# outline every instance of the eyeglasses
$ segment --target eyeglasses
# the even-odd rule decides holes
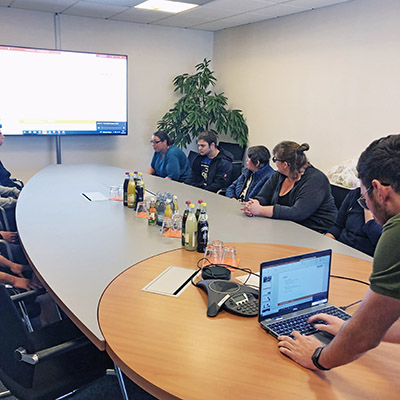
[[[161,140],[155,141],[157,140],[150,140],[150,143],[153,144],[157,144],[161,142]]]
[[[358,204],[363,208],[367,210],[369,210],[369,208],[366,203],[365,195],[368,194],[369,196],[373,189],[373,186],[371,185],[357,200]],[[380,182],[382,186],[391,186],[391,184],[389,183]]]
[[[369,210],[369,208],[366,202],[366,200],[365,195],[367,194],[369,195],[371,191],[372,193],[373,188],[372,184],[357,200],[358,204],[364,209]]]
[[[275,156],[273,156],[272,161],[275,163],[279,161],[280,162],[284,162],[284,160],[277,159]]]

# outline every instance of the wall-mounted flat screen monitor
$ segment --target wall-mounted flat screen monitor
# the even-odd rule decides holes
[[[4,135],[127,135],[128,112],[127,95],[128,90],[127,67],[128,60],[126,55],[91,53],[6,46],[0,46],[0,123]]]

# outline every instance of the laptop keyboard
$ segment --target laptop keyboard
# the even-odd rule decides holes
[[[277,336],[286,335],[290,336],[294,330],[298,331],[304,335],[309,335],[319,331],[306,321],[314,314],[323,313],[335,316],[340,318],[344,320],[348,320],[352,316],[334,306],[331,306],[324,309],[321,309],[317,311],[305,314],[295,317],[277,322],[268,326],[272,333]],[[319,320],[313,323],[326,323]]]

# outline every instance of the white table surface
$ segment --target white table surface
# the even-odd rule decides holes
[[[125,170],[119,168],[96,164],[50,165],[31,178],[22,191],[17,204],[17,226],[23,246],[41,279],[67,313],[99,348],[104,348],[104,339],[100,331],[97,318],[97,311],[100,298],[107,285],[117,276],[132,265],[149,257],[181,246],[180,239],[162,237],[158,226],[148,226],[146,219],[136,218],[133,210],[123,206],[121,202],[113,201],[91,202],[82,196],[82,192],[99,192],[108,196],[110,186],[122,184]],[[290,221],[282,221],[256,217],[250,218],[241,213],[239,202],[194,187],[144,174],[145,187],[153,192],[169,192],[177,195],[181,213],[187,200],[197,203],[198,198],[207,202],[210,230],[210,240],[218,239],[227,242],[245,242],[287,244],[317,249],[331,248],[335,252],[368,260],[370,257],[349,247]],[[247,266],[258,271],[258,266]]]

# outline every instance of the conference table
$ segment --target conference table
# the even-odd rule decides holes
[[[50,165],[30,179],[21,193],[16,210],[17,224],[21,242],[32,266],[40,279],[60,306],[98,348],[109,351],[118,362],[124,356],[113,353],[99,324],[98,311],[100,300],[106,288],[111,289],[114,283],[146,262],[165,255],[176,256],[183,253],[185,257],[169,262],[173,265],[194,265],[190,257],[197,258],[199,254],[182,251],[179,239],[162,237],[158,226],[148,226],[146,219],[135,218],[135,213],[117,201],[89,201],[81,193],[100,193],[107,197],[111,186],[122,184],[125,171],[119,168],[96,164],[66,165]],[[290,221],[282,221],[255,217],[250,219],[241,213],[239,202],[203,190],[145,174],[146,195],[158,192],[170,192],[178,196],[181,211],[186,200],[197,202],[198,198],[207,202],[210,227],[210,240],[219,240],[235,243],[239,247],[241,243],[293,246],[309,249],[322,249],[331,248],[336,256],[353,257],[347,261],[349,265],[362,261],[366,280],[371,268],[371,258],[349,247]],[[252,341],[250,330],[257,336],[263,333],[263,341],[268,348],[272,338],[262,332],[254,319],[246,319],[224,314],[211,322],[230,320],[247,327],[237,345],[242,348]],[[160,390],[163,395],[174,395],[172,391],[161,387],[149,376],[135,372],[135,365],[122,361],[121,366],[128,376],[150,383],[149,391]],[[201,343],[210,339],[208,332],[206,336],[199,335],[193,346],[194,356],[193,363],[203,362]],[[179,301],[189,294],[196,294],[204,306],[196,309],[207,322],[205,314],[205,296],[195,287],[186,290],[177,300]],[[275,353],[272,357],[278,366],[290,365],[291,374],[302,369],[276,353],[276,343],[272,341]],[[245,253],[239,252],[240,264],[244,266],[247,262]],[[239,360],[256,371],[263,363],[251,366],[247,360]],[[353,394],[363,387],[360,381],[355,380]],[[388,357],[396,350],[380,346]],[[198,380],[198,389],[207,386],[207,381]],[[156,297],[168,304],[168,297],[151,294]],[[226,367],[231,370],[233,380],[235,366],[231,362]],[[315,373],[301,372],[311,380]],[[166,342],[158,345],[168,346],[170,338],[165,337]],[[262,261],[270,260],[271,254],[267,253]],[[170,379],[178,385],[171,370]],[[134,317],[129,321],[139,328]],[[260,348],[259,354],[265,354],[265,348]],[[257,268],[258,259],[251,268]],[[363,293],[357,293],[357,300]],[[236,346],[229,351],[236,352]],[[325,376],[333,376],[334,371]],[[360,290],[365,293],[366,286]],[[283,386],[289,386],[288,381]]]
[[[164,399],[295,399],[359,399],[398,399],[400,365],[399,364],[400,350],[397,345],[383,344],[354,363],[326,372],[314,372],[307,370],[280,354],[276,339],[266,333],[259,325],[256,317],[251,318],[233,315],[223,310],[214,318],[206,317],[207,295],[202,290],[190,284],[178,298],[142,291],[145,286],[171,265],[195,269],[200,255],[180,249],[161,254],[140,262],[121,274],[108,287],[100,300],[99,315],[100,326],[106,341],[106,350],[125,374],[155,396]],[[306,253],[312,250],[304,247],[253,243],[232,243],[236,248],[240,261],[239,266],[247,267],[258,273],[260,263],[266,260]],[[330,278],[330,301],[339,306],[349,305],[362,298],[367,288],[362,283],[336,278]],[[332,262],[332,276],[353,277],[367,283],[371,262],[335,253]],[[245,272],[237,271],[234,276],[243,276]],[[352,313],[357,307],[351,307],[347,310]]]

